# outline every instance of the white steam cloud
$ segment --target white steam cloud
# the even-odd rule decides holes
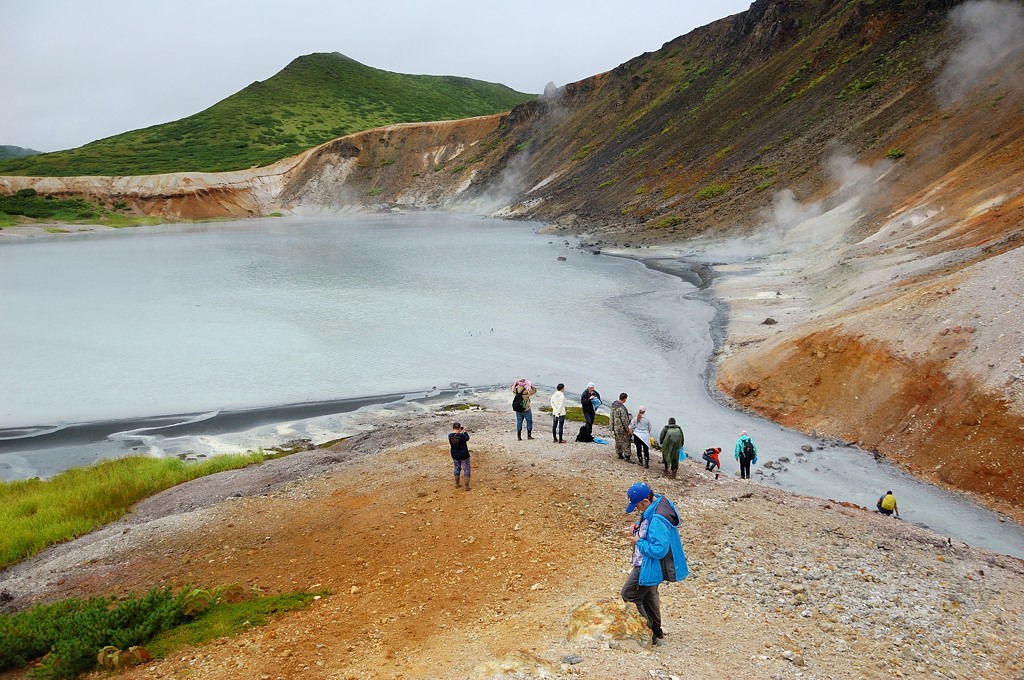
[[[1012,59],[1021,57],[1024,50],[1024,7],[1020,3],[1006,0],[980,0],[962,5],[952,10],[949,15],[951,27],[960,40],[938,80],[939,97],[944,105],[949,106],[958,102],[966,93],[998,72]],[[1006,85],[1019,85],[1020,75],[1015,73],[1011,76],[1017,81]]]

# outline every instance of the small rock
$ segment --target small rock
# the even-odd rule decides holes
[[[779,323],[775,319],[771,317],[767,317],[762,323],[762,325],[773,325]]]
[[[580,663],[584,661],[583,657],[574,655],[570,656],[567,656],[562,659],[562,663],[572,665]]]

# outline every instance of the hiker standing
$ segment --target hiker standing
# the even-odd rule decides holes
[[[525,420],[527,431],[527,438],[532,439],[532,432],[533,422],[530,398],[531,395],[536,394],[537,389],[531,382],[524,378],[521,378],[511,385],[511,390],[514,395],[512,403],[512,407],[516,414],[517,426],[517,438],[522,441],[522,429]]]
[[[636,448],[637,458],[637,464],[649,468],[649,444],[652,436],[650,420],[646,416],[646,407],[640,406],[636,415],[630,422],[629,427]]]
[[[897,518],[900,516],[896,500],[892,491],[888,490],[884,495],[879,498],[876,507],[878,512],[891,517],[894,513]]]
[[[593,434],[593,429],[596,413],[596,409],[601,403],[601,397],[595,388],[594,383],[590,382],[582,393],[580,398],[582,410],[587,428],[592,438]]]
[[[652,646],[661,646],[664,633],[662,626],[658,586],[663,581],[679,581],[688,577],[688,568],[678,529],[680,518],[674,504],[662,495],[655,495],[646,483],[636,482],[627,489],[628,504],[625,511],[630,514],[636,510],[643,512],[639,521],[628,528],[629,538],[633,545],[632,568],[621,590],[622,601],[635,603],[640,614],[646,621],[652,632]]]
[[[559,383],[550,400],[552,411],[552,432],[554,443],[566,443],[563,437],[563,432],[566,413],[565,402],[564,383]]]
[[[671,469],[671,477],[675,478],[678,470],[680,454],[684,444],[684,433],[680,426],[677,426],[675,417],[670,417],[666,426],[664,426],[659,435],[659,443],[661,447],[666,476],[669,476]]]
[[[610,425],[614,436],[616,453],[620,459],[624,459],[628,462],[632,462],[631,455],[631,437],[629,432],[630,416],[625,405],[628,396],[625,392],[619,394],[619,399],[613,402],[611,408]]]
[[[447,437],[451,448],[451,456],[453,460],[455,487],[460,487],[460,472],[464,474],[465,480],[465,490],[469,492],[471,477],[470,452],[468,448],[468,442],[470,438],[468,431],[458,422],[453,422],[452,431]]]
[[[741,479],[750,479],[750,466],[757,463],[757,449],[748,435],[747,431],[743,430],[735,446],[734,457],[739,461]]]

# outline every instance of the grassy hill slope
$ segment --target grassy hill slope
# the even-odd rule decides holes
[[[267,164],[351,132],[395,123],[458,119],[502,112],[533,98],[502,85],[452,76],[406,75],[370,68],[338,53],[300,56],[272,78],[256,82],[202,112],[180,120],[106,138],[75,149],[0,162],[0,174],[54,176],[105,175],[136,175],[190,171],[225,171]]]

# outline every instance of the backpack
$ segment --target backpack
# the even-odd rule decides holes
[[[745,439],[743,442],[741,452],[741,458],[744,460],[753,460],[756,454],[754,446],[750,439]]]
[[[585,442],[589,443],[595,441],[587,425],[582,425],[576,438],[576,442]]]
[[[890,511],[894,509],[896,502],[894,496],[891,494],[886,494],[881,501],[881,508]]]
[[[522,393],[516,392],[512,400],[512,407],[513,411],[518,412],[526,412],[525,401]]]

